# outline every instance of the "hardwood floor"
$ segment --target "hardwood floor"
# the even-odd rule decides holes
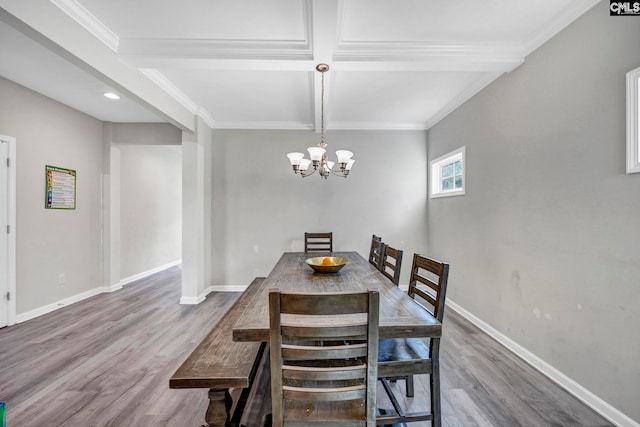
[[[127,286],[123,289],[109,294],[102,294],[30,321],[0,330],[0,400],[7,400],[7,420],[9,426],[195,426],[202,424],[208,401],[205,390],[169,390],[169,378],[191,351],[217,322],[239,294],[233,293],[216,293],[197,306],[179,305],[181,272],[179,268],[173,268]]]
[[[239,294],[235,293],[213,293],[199,306],[182,306],[178,304],[180,296],[180,269],[176,267],[141,280],[113,293],[100,295],[21,324],[0,329],[0,399],[7,402],[7,425],[11,427],[48,426],[162,426],[193,427],[202,425],[208,400],[206,390],[169,390],[169,377],[220,318]],[[443,426],[610,426],[608,422],[526,364],[454,312],[448,310],[445,315],[441,353]],[[404,402],[417,411],[428,407],[428,377],[417,376],[415,381],[416,397]],[[398,381],[393,387],[404,389],[403,381]],[[384,407],[386,403],[380,394],[379,405]]]
[[[613,426],[608,421],[523,361],[454,311],[447,309],[445,313],[440,357],[441,367],[441,388],[443,419],[443,426],[452,427],[474,426],[539,427],[556,426],[560,427]],[[404,400],[405,408],[415,411],[428,409],[429,376],[415,376],[415,398]],[[398,381],[394,386],[396,397],[404,396],[404,381]],[[391,408],[390,403],[379,402],[379,406]]]

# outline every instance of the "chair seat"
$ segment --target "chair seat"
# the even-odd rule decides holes
[[[432,368],[429,347],[423,340],[416,338],[393,338],[379,340],[378,373],[380,377],[394,377],[415,374],[427,374],[431,372]]]

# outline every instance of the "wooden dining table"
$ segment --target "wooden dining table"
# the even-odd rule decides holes
[[[258,291],[250,299],[243,314],[236,322],[233,328],[233,341],[254,341],[267,342],[269,338],[269,322],[268,295],[269,289],[276,288],[283,292],[354,292],[372,289],[379,291],[380,299],[379,336],[383,338],[425,337],[440,337],[442,332],[441,323],[409,297],[400,287],[396,286],[357,252],[332,252],[330,256],[344,257],[349,261],[339,272],[332,274],[320,274],[315,272],[305,263],[305,259],[316,256],[328,256],[328,253],[285,252],[281,257]]]

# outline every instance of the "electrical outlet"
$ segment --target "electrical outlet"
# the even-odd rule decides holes
[[[61,285],[65,284],[65,275],[66,274],[62,273],[59,275],[59,279],[58,284]]]

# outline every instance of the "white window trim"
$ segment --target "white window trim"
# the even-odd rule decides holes
[[[640,68],[631,71],[626,74],[627,78],[627,166],[626,170],[628,174],[635,173],[640,173],[640,135],[639,131],[640,101],[638,94],[639,90]]]
[[[430,175],[431,182],[429,186],[430,190],[430,198],[435,198],[457,196],[464,195],[466,186],[466,147],[464,146],[429,162],[430,164]],[[461,158],[462,161],[462,188],[448,191],[441,191],[441,185],[442,167]]]

